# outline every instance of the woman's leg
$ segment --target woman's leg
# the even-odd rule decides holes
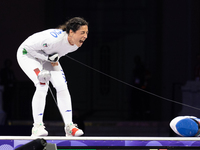
[[[66,136],[81,136],[83,133],[84,132],[80,129],[74,124],[73,123],[72,118],[72,114],[71,97],[67,86],[67,82],[63,71],[62,70],[61,66],[60,65],[55,68],[56,71],[51,71],[51,80],[50,80],[55,88],[56,88],[57,94],[57,104],[61,114],[64,122],[65,124],[65,128]]]
[[[36,70],[40,71],[43,67],[42,63],[36,59],[32,57],[27,54],[23,54],[22,51],[23,50],[19,48],[18,50],[17,57],[18,62],[21,68],[30,79],[32,80],[36,87],[36,90],[33,96],[32,103],[32,112],[34,124],[33,123],[34,127],[32,129],[32,135],[37,136],[46,135],[49,133],[43,128],[45,128],[43,125],[43,116],[45,105],[47,92],[48,90],[48,86],[43,84],[40,84],[38,79],[37,76],[37,72],[34,70]]]

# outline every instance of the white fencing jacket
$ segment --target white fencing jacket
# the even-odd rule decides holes
[[[26,50],[31,56],[39,59],[47,61],[48,59],[48,55],[51,54],[57,53],[59,56],[59,58],[67,54],[68,53],[75,51],[79,48],[74,44],[75,45],[70,45],[68,41],[68,35],[65,31],[58,29],[49,29],[39,32],[38,32],[28,37],[20,46],[20,48],[22,48]]]

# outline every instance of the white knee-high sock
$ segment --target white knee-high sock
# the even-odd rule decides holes
[[[32,108],[33,118],[34,124],[44,123],[43,122],[43,118],[44,112],[46,101],[46,94],[47,96],[48,87],[47,85],[43,85],[37,84],[36,86],[36,90],[33,97],[32,102]]]
[[[71,99],[68,89],[64,89],[66,90],[57,91],[57,104],[61,114],[64,122],[65,124],[65,125],[72,122],[72,112]]]

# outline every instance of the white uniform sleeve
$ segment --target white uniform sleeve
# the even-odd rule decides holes
[[[67,37],[68,37],[67,33],[59,29],[49,29],[41,32],[36,33],[30,36],[22,43],[20,47],[21,47],[24,49],[26,49],[27,53],[33,57],[36,58],[43,60],[48,61],[48,55],[57,53],[59,56],[60,57],[65,55],[70,52],[72,52],[78,49],[78,48],[76,45],[72,46],[68,43]]]
[[[26,49],[26,50],[31,56],[35,58],[39,58],[39,59],[47,61],[48,60],[48,56],[43,50],[44,48],[42,42],[43,44],[42,35],[40,34],[35,34],[29,37],[29,38],[25,40],[23,44],[23,48]]]

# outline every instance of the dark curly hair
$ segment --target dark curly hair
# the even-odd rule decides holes
[[[76,32],[81,26],[86,25],[88,26],[88,22],[82,18],[80,17],[76,17],[72,18],[69,20],[64,24],[59,26],[58,28],[64,30],[62,31],[66,31],[69,35],[69,31],[72,30],[74,32]]]

